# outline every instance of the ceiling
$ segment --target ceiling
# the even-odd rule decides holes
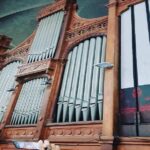
[[[36,21],[36,17],[39,10],[44,6],[53,2],[53,0],[0,0],[0,7],[1,5],[0,14],[0,34],[3,34],[13,38],[12,45],[12,47],[14,47],[24,40],[27,37],[32,33],[35,28],[37,23]],[[78,11],[79,16],[86,18],[94,18],[102,16],[107,15],[107,12],[106,5],[108,1],[109,0],[77,0],[78,6]]]

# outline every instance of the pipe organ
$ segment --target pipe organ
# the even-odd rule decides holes
[[[0,73],[0,121],[2,121],[3,116],[7,108],[8,103],[9,104],[11,97],[12,93],[15,89],[16,84],[15,81],[15,76],[17,73],[18,66],[20,66],[20,62],[18,61],[14,61],[16,62],[13,62],[9,64],[2,69]]]
[[[57,115],[56,120],[58,122],[73,122],[95,120],[102,120],[103,95],[103,84],[104,70],[96,67],[94,65],[99,63],[100,62],[104,62],[105,58],[105,52],[106,38],[103,36],[99,36],[101,37],[96,37],[88,39],[80,43],[76,46],[69,52],[68,59],[65,69],[61,87],[60,92],[58,99]]]
[[[144,150],[149,150],[150,140],[150,67],[150,0],[109,0],[108,8],[109,12],[107,16],[97,18],[89,19],[79,17],[76,13],[76,0],[56,0],[53,4],[49,5],[42,9],[37,18],[39,22],[36,32],[34,33],[22,43],[12,50],[6,50],[8,47],[0,40],[0,70],[0,149],[17,150],[13,145],[14,140],[18,143],[27,141],[31,142],[46,139],[59,146],[63,150],[69,149],[74,150],[113,150],[131,150],[135,149]],[[19,61],[15,60],[22,60],[23,64],[21,66]],[[16,88],[15,77],[17,81],[17,86]],[[108,68],[108,64],[113,64]]]
[[[150,89],[150,68],[149,70],[150,61],[149,56],[150,58],[150,21],[149,17],[150,13],[150,4],[149,0],[144,2],[140,3],[130,7],[128,10],[121,14],[121,112],[122,116],[121,118],[122,124],[126,125],[131,126],[130,130],[134,131],[127,134],[129,134],[141,136],[149,134],[149,132],[145,133],[142,128],[144,124],[144,128],[149,128],[149,124],[145,125],[146,123],[150,123],[150,119],[149,115],[150,109],[149,93]]]
[[[55,13],[40,20],[39,25],[37,29],[36,34],[34,38],[33,42],[29,50],[28,61],[28,63],[32,63],[33,62],[42,60],[50,58],[53,58],[55,54],[55,49],[56,51],[58,40],[59,40],[59,36],[61,31],[62,24],[64,16],[64,11],[60,11]]]
[[[46,87],[46,84],[47,78],[42,77],[40,78],[34,79],[26,82],[24,83],[18,99],[14,110],[11,118],[10,125],[21,125],[36,124],[37,122],[38,117],[41,110],[41,107],[43,99],[44,91]]]

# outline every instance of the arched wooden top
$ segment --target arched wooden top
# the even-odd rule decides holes
[[[63,59],[67,59],[68,53],[76,46],[82,42],[88,39],[99,36],[106,36],[108,35],[104,32],[105,33],[98,33],[94,32],[96,33],[92,33],[88,35],[85,37],[85,36],[75,41],[69,45],[68,46],[66,49],[66,51],[63,56]]]
[[[129,6],[134,5],[145,1],[143,0],[118,0],[118,15],[119,15],[123,12],[127,10]]]

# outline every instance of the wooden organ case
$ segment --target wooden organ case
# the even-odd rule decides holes
[[[12,141],[35,141],[47,139],[52,143],[59,144],[62,150],[116,150],[134,150],[138,147],[142,150],[149,150],[150,139],[147,136],[142,138],[133,131],[138,125],[138,119],[137,117],[134,126],[121,121],[126,121],[126,113],[124,116],[124,107],[122,110],[122,100],[120,103],[119,93],[123,91],[125,86],[121,86],[124,82],[125,78],[120,71],[122,71],[122,61],[127,61],[122,53],[126,54],[128,47],[123,41],[125,37],[127,42],[132,38],[127,36],[130,30],[126,29],[124,24],[122,27],[124,17],[123,13],[135,5],[146,3],[147,14],[149,10],[149,0],[109,0],[108,6],[108,16],[91,19],[87,19],[79,17],[76,12],[77,6],[75,0],[56,0],[54,3],[42,9],[37,17],[38,23],[38,27],[26,40],[10,51],[6,50],[11,40],[7,37],[3,36],[0,37],[0,65],[1,69],[0,76],[0,87],[2,87],[0,98],[0,149],[5,150],[16,150]],[[108,62],[114,65],[112,68],[101,69],[95,66],[101,62]],[[135,98],[137,95],[137,85],[135,85]],[[127,133],[128,129],[131,134],[129,138]],[[138,109],[135,116],[138,117]],[[126,32],[122,34],[124,29]]]

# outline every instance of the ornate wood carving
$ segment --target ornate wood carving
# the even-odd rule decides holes
[[[44,8],[40,11],[38,16],[37,17],[38,21],[39,20],[47,16],[51,15],[51,14],[60,10],[64,10],[65,8],[66,0],[61,0],[56,3],[51,4]]]
[[[46,71],[44,72],[50,73],[49,70],[50,71],[53,71],[54,70],[57,63],[57,62],[60,63],[64,63],[65,61],[66,60],[56,59],[46,59],[48,60],[44,60],[31,63],[28,64],[24,64],[17,69],[19,69],[17,75],[15,76],[20,77],[21,77],[29,75],[31,75],[43,72]],[[53,73],[51,72],[51,73],[51,74]]]
[[[15,48],[11,50],[4,53],[5,59],[5,61],[3,65],[5,65],[10,62],[16,60],[22,60],[24,62],[26,59],[28,52],[30,46],[34,37],[35,33],[34,31],[29,37]]]
[[[33,138],[34,135],[36,131],[36,128],[34,127],[26,127],[20,128],[22,127],[18,128],[13,128],[9,127],[11,128],[5,128],[3,133],[1,137],[3,139],[11,139],[12,140],[17,139],[21,140],[22,139],[28,139],[28,140]]]
[[[95,36],[102,35],[106,35],[107,29],[107,17],[103,17],[91,19],[87,19],[79,17],[76,12],[76,10],[74,7],[73,16],[72,14],[72,19],[66,33],[65,38],[65,44],[63,46],[65,53],[62,55],[65,59],[66,57],[66,55],[70,49],[83,40],[84,40],[90,37]]]
[[[45,71],[49,68],[50,64],[50,61],[48,60],[45,60],[41,61],[28,64],[25,64],[19,67],[19,70],[17,74],[17,77],[19,77],[28,75],[40,72]]]
[[[56,126],[54,126],[46,127],[44,133],[44,139],[48,139],[53,142],[56,142],[57,139],[57,142],[82,142],[90,142],[88,143],[98,142],[100,140],[100,136],[102,131],[102,126],[101,124],[97,124],[79,125],[75,125],[76,124],[72,125]]]

